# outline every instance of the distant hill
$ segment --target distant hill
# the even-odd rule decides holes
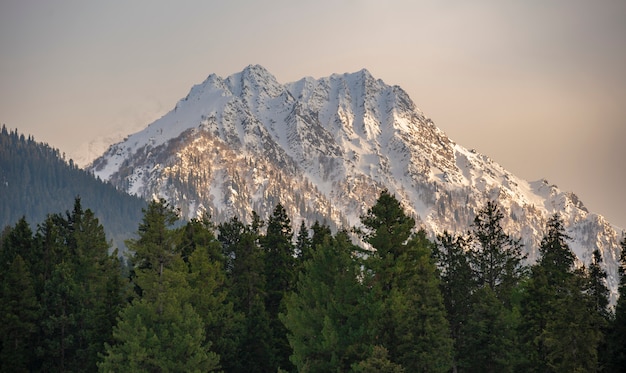
[[[105,228],[108,240],[113,241],[113,246],[121,248],[125,239],[129,238],[136,231],[142,216],[142,208],[146,205],[145,201],[137,197],[131,196],[96,178],[90,173],[79,168],[72,160],[66,161],[59,151],[44,143],[37,142],[30,135],[26,137],[15,130],[9,131],[3,124],[0,136],[0,229],[8,226],[12,226],[24,215],[33,230],[51,213],[62,213],[72,209],[75,197],[79,196],[83,207],[93,211]]]

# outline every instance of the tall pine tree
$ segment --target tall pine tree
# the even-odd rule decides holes
[[[264,225],[256,213],[253,213],[251,224],[245,225],[238,218],[234,217],[229,221],[220,224],[218,237],[225,257],[229,297],[233,303],[235,312],[243,314],[243,324],[235,337],[236,343],[236,359],[232,362],[225,363],[225,367],[231,366],[231,372],[261,372],[274,371],[272,341],[269,319],[265,306],[265,277],[264,252],[259,245],[260,235],[259,229]]]
[[[626,364],[626,235],[624,235],[620,244],[620,257],[618,271],[619,275],[618,298],[615,307],[615,313],[613,319],[610,324],[610,331],[607,337],[607,360],[606,372],[621,372]]]
[[[517,327],[519,308],[513,296],[526,272],[526,267],[522,264],[525,257],[522,253],[520,239],[515,239],[504,231],[503,224],[504,215],[496,202],[488,201],[486,205],[478,211],[471,228],[470,250],[468,252],[468,260],[473,273],[473,281],[476,287],[470,301],[472,305],[465,324],[460,332],[463,338],[458,350],[460,367],[467,371],[512,371],[519,361],[517,335],[511,331]]]
[[[589,291],[590,281],[585,269],[574,269],[575,257],[568,245],[563,222],[556,213],[548,220],[546,232],[539,248],[540,258],[537,264],[532,267],[530,279],[525,287],[525,295],[522,301],[522,318],[520,333],[526,354],[524,370],[530,372],[549,372],[596,371],[598,367],[597,349],[601,336],[595,310],[595,302]]]
[[[405,214],[398,200],[387,191],[383,191],[376,202],[361,219],[363,227],[361,231],[362,238],[374,249],[365,262],[365,268],[374,276],[367,286],[371,287],[378,305],[372,320],[372,329],[379,344],[388,350],[390,361],[398,364],[408,371],[445,372],[451,367],[452,355],[452,346],[435,266],[432,257],[433,244],[427,240],[423,231],[414,234],[415,223],[414,219]]]
[[[353,255],[359,250],[351,243],[347,232],[340,231],[335,237],[327,236],[322,244],[318,245],[311,258],[304,262],[303,270],[299,275],[295,291],[286,297],[286,311],[280,316],[289,331],[289,341],[293,350],[291,360],[299,371],[322,372],[349,372],[352,365],[365,359],[369,348],[370,337],[367,327],[370,315],[369,306],[373,303],[359,280],[361,276],[361,262]]]
[[[210,371],[219,368],[219,356],[210,350],[212,341],[206,337],[206,330],[204,321],[193,307],[191,299],[205,312],[213,310],[205,308],[212,298],[196,298],[188,281],[199,282],[213,286],[215,280],[203,274],[204,270],[200,264],[201,259],[208,257],[208,253],[198,249],[199,257],[195,258],[196,251],[190,254],[189,260],[193,276],[190,275],[190,267],[183,259],[179,249],[176,231],[171,228],[177,217],[176,212],[163,200],[150,202],[138,231],[139,239],[129,242],[130,246],[135,252],[132,262],[135,266],[134,281],[140,291],[140,298],[136,299],[121,312],[118,324],[114,328],[114,344],[106,344],[106,353],[102,362],[98,366],[102,372],[119,371],[153,371],[157,372],[180,371]],[[215,287],[208,289],[213,294]]]
[[[439,267],[441,282],[441,289],[450,327],[451,335],[454,341],[454,347],[455,355],[453,367],[453,371],[458,371],[459,351],[463,350],[466,337],[466,325],[473,306],[472,296],[477,291],[477,285],[468,258],[469,242],[471,238],[459,235],[453,236],[446,231],[437,238],[437,244],[433,253]]]

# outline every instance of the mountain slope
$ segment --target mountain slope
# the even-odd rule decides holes
[[[31,136],[27,138],[15,131],[9,131],[3,125],[0,135],[0,227],[13,226],[23,215],[34,230],[36,224],[42,223],[48,214],[62,213],[73,208],[75,197],[80,196],[83,207],[91,209],[106,229],[107,239],[112,240],[115,247],[123,248],[124,240],[130,238],[141,220],[145,201],[127,194],[110,185],[96,179],[89,173],[76,167],[70,159],[69,165],[61,156],[58,150],[37,142]]]
[[[531,259],[536,258],[536,251],[549,215],[558,211],[564,217],[573,249],[581,262],[588,263],[594,248],[601,249],[609,275],[610,288],[615,290],[618,232],[604,218],[588,211],[574,194],[561,191],[544,180],[528,182],[515,176],[487,157],[454,143],[424,115],[401,88],[376,79],[366,70],[348,74],[335,74],[321,79],[305,78],[289,84],[280,84],[264,67],[253,65],[224,79],[213,74],[197,86],[168,113],[143,130],[112,146],[89,167],[95,174],[122,189],[143,197],[162,196],[177,204],[189,218],[207,210],[217,222],[235,215],[247,220],[253,210],[266,218],[277,202],[283,203],[296,225],[304,218],[311,224],[315,219],[325,220],[335,227],[357,225],[361,214],[372,205],[383,187],[395,193],[423,227],[432,232],[467,230],[475,211],[491,199],[497,199],[505,211],[507,231],[521,236]]]

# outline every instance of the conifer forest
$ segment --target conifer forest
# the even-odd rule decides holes
[[[279,203],[266,221],[253,213],[248,225],[235,217],[217,225],[208,218],[180,221],[178,211],[162,199],[153,201],[145,207],[134,238],[127,241],[128,254],[122,255],[112,249],[101,223],[79,197],[65,212],[49,214],[34,227],[23,218],[3,230],[0,242],[0,369],[4,372],[520,372],[619,372],[626,364],[626,239],[621,242],[620,295],[615,305],[610,305],[599,251],[587,267],[577,264],[559,216],[554,214],[546,225],[538,261],[529,265],[521,250],[520,241],[501,229],[502,212],[496,202],[489,202],[480,210],[468,232],[443,233],[432,240],[403,209],[395,196],[385,190],[361,218],[361,225],[333,232],[323,221],[292,231],[292,221]]]

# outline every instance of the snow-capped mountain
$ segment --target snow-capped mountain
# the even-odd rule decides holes
[[[112,146],[89,167],[95,175],[131,193],[147,198],[160,195],[179,207],[188,218],[207,212],[218,222],[236,215],[246,221],[254,210],[262,217],[267,217],[279,201],[284,205],[296,226],[305,218],[310,225],[316,220],[325,221],[335,227],[358,225],[360,216],[373,204],[383,187],[393,192],[423,227],[432,232],[461,232],[467,230],[477,210],[491,199],[497,199],[504,210],[506,231],[521,237],[531,260],[535,259],[547,218],[556,211],[563,215],[571,240],[570,245],[582,263],[589,263],[592,251],[598,247],[602,252],[612,291],[616,290],[619,233],[602,216],[589,212],[573,193],[564,192],[544,180],[529,182],[518,178],[487,157],[453,142],[424,115],[401,88],[376,79],[366,70],[315,79],[309,77],[283,85],[262,66],[254,65],[224,79],[213,74],[197,86],[168,113],[141,131]]]

